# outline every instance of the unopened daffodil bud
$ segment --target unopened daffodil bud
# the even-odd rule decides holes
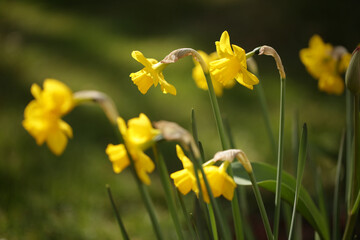
[[[348,69],[347,69],[345,77],[346,87],[354,94],[359,94],[360,92],[360,55],[359,50],[360,52],[360,47],[357,47],[354,51],[351,58]]]

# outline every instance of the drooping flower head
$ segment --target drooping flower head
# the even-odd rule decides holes
[[[192,76],[195,81],[196,85],[200,88],[204,90],[208,90],[208,88],[205,76],[202,68],[199,62],[195,60],[194,61],[195,65],[192,71]],[[223,92],[223,88],[230,88],[235,85],[235,81],[234,79],[226,84],[225,86],[219,82],[212,79],[212,83],[214,88],[215,94],[218,96],[222,96]],[[218,56],[216,52],[212,53],[209,55],[204,52],[200,50],[196,52],[198,52],[204,61],[208,66],[209,69],[209,64],[210,62],[218,59]]]
[[[173,173],[169,176],[174,180],[175,185],[182,194],[185,195],[191,191],[198,192],[198,189],[194,172],[194,168],[192,163],[184,153],[180,146],[176,144],[176,149],[177,155],[181,162],[182,162],[183,168],[183,169]]]
[[[236,45],[230,45],[230,38],[228,32],[224,31],[221,36],[220,41],[216,41],[216,45],[217,53],[220,59],[210,62],[210,74],[213,79],[221,83],[225,86],[230,83],[234,79],[242,85],[250,89],[253,89],[253,85],[259,84],[258,78],[254,74],[250,73],[247,69],[246,57],[244,49]]]
[[[309,47],[300,50],[300,58],[302,62],[305,66],[307,70],[318,82],[318,86],[319,90],[326,92],[329,94],[334,94],[339,95],[343,93],[344,89],[344,81],[341,76],[346,70],[349,64],[351,56],[344,47],[339,46],[334,48],[331,44],[325,43],[319,35],[315,35],[311,37],[309,43]]]
[[[226,170],[228,165],[226,163],[223,163],[219,166],[206,166],[204,167],[204,171],[210,186],[214,198],[218,197],[222,195],[223,196],[230,201],[232,200],[234,193],[234,189],[236,188],[236,184],[233,179],[227,174]],[[209,196],[206,190],[205,183],[202,183],[202,188],[204,193],[204,201],[208,203],[209,203]]]
[[[137,72],[129,74],[133,82],[133,83],[137,85],[139,90],[142,94],[146,94],[150,87],[153,85],[156,87],[159,83],[163,93],[169,93],[176,96],[176,91],[175,87],[167,82],[164,78],[162,71],[169,64],[161,63],[154,59],[150,58],[145,58],[143,54],[138,51],[133,51],[131,55],[137,61],[141,63],[144,67],[143,69]]]
[[[232,200],[234,192],[236,185],[233,179],[227,174],[226,170],[229,164],[225,162],[220,165],[220,167],[212,165],[215,162],[208,162],[203,164],[204,172],[209,183],[210,188],[212,193],[215,198],[223,195],[227,200]],[[183,169],[173,173],[169,176],[174,180],[175,187],[176,186],[180,192],[184,195],[188,194],[192,190],[199,197],[199,189],[196,180],[193,164],[186,156],[178,144],[176,147],[178,158],[182,161]],[[204,201],[208,204],[210,202],[209,195],[206,188],[204,179],[199,170],[198,172],[199,178]]]
[[[75,105],[72,91],[64,84],[57,80],[53,79],[45,79],[43,86],[43,90],[36,84],[31,85],[31,92],[35,99],[30,102],[25,109],[24,114],[24,119],[22,123],[23,127],[35,138],[37,144],[42,145],[45,141],[48,147],[54,154],[59,155],[63,152],[67,144],[68,138],[73,136],[72,128],[64,121],[60,118],[71,111]]]
[[[113,164],[114,172],[119,173],[130,164],[130,162],[126,150],[127,149],[131,157],[134,162],[134,166],[138,176],[143,183],[149,185],[151,181],[148,175],[150,173],[154,170],[154,164],[150,158],[144,152],[144,150],[148,149],[154,142],[156,138],[160,133],[160,131],[153,128],[150,121],[145,114],[141,113],[138,118],[134,118],[129,120],[127,126],[124,120],[120,116],[117,121],[119,128],[125,143],[125,145],[122,144],[116,145],[109,144],[106,150],[110,160]]]

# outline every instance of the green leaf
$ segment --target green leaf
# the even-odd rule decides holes
[[[307,150],[307,127],[306,122],[303,126],[302,134],[300,142],[298,158],[296,181],[295,198],[293,204],[293,211],[291,223],[289,233],[288,239],[291,240],[292,238],[295,221],[296,211],[299,198],[300,191],[302,186],[301,184],[303,176],[305,165]]]
[[[320,235],[322,239],[328,240],[330,239],[329,230],[324,217],[319,210],[311,198],[308,192],[301,186],[297,208],[297,210],[313,227]],[[263,188],[275,193],[276,189],[276,168],[267,164],[258,162],[253,162],[252,164],[253,170],[256,176],[258,185]],[[282,187],[281,198],[287,202],[291,205],[293,204],[294,200],[296,184],[296,180],[289,174],[283,171],[282,176]],[[239,162],[237,162],[232,164],[235,182],[239,185],[251,185],[247,172],[245,170]]]

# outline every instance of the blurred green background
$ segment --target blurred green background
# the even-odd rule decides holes
[[[330,197],[340,136],[345,120],[345,96],[333,96],[317,91],[317,83],[305,70],[298,57],[299,50],[308,46],[308,41],[313,34],[320,34],[326,42],[344,46],[351,52],[360,41],[359,1],[311,1],[221,0],[201,1],[180,0],[176,1],[71,1],[67,0],[39,1],[12,1],[0,0],[0,9],[0,239],[118,239],[120,235],[106,192],[105,184],[110,184],[127,229],[132,239],[154,239],[151,226],[131,175],[126,171],[118,175],[113,173],[111,165],[104,151],[108,143],[117,143],[115,133],[99,107],[92,105],[78,107],[64,118],[74,129],[74,137],[60,157],[53,156],[46,146],[38,147],[33,139],[21,126],[24,108],[32,98],[29,88],[33,82],[42,85],[44,78],[55,78],[65,83],[74,91],[93,89],[104,92],[113,98],[122,117],[129,119],[144,111],[153,121],[162,120],[174,121],[190,130],[190,114],[193,107],[197,116],[199,135],[208,158],[221,149],[218,138],[207,92],[197,88],[191,77],[192,61],[190,57],[170,66],[164,71],[165,78],[177,88],[177,96],[163,95],[158,88],[152,88],[143,96],[129,78],[129,74],[140,69],[141,65],[131,58],[131,50],[139,50],[147,57],[160,59],[176,48],[189,47],[210,52],[215,51],[215,43],[225,29],[229,31],[231,42],[242,47],[247,51],[264,44],[273,46],[281,56],[287,73],[285,163],[287,169],[291,172],[291,130],[294,113],[298,112],[300,123],[308,122],[311,160],[321,165],[326,192]],[[245,151],[252,161],[274,162],[256,91],[251,91],[237,84],[219,100],[220,107],[230,123],[237,146]],[[260,72],[259,77],[267,97],[273,131],[277,133],[279,96],[279,77],[273,60],[268,57],[256,57]],[[169,217],[156,171],[151,176],[153,182],[150,188],[166,238],[173,239],[175,233]],[[174,144],[162,145],[171,172],[179,168],[179,162],[176,158]],[[303,183],[312,191],[313,186],[309,164]],[[266,194],[270,217],[272,213],[273,194]]]

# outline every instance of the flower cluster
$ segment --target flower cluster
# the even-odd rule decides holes
[[[351,56],[344,48],[340,47],[334,47],[328,43],[324,43],[319,35],[314,35],[309,42],[309,48],[305,48],[300,50],[300,58],[302,62],[305,66],[308,71],[318,82],[318,86],[320,90],[326,92],[330,94],[334,94],[339,95],[343,93],[344,89],[344,81],[341,76],[346,70],[350,62]]]
[[[193,55],[195,62],[195,66],[193,69],[192,76],[199,88],[207,90],[208,88],[206,80],[205,73],[208,73],[208,68],[211,77],[214,90],[217,96],[221,96],[223,92],[223,88],[230,88],[235,85],[235,80],[242,85],[250,89],[253,89],[253,85],[259,84],[258,78],[247,70],[246,55],[244,49],[236,45],[230,45],[230,38],[228,32],[224,31],[219,41],[215,42],[217,52],[209,55],[202,51],[196,51],[192,49],[179,49],[172,52],[160,62],[151,58],[145,58],[141,52],[137,51],[132,51],[132,57],[137,61],[144,65],[143,69],[137,72],[129,74],[132,80],[142,94],[146,94],[149,89],[152,85],[156,86],[160,84],[162,92],[176,95],[176,88],[165,80],[162,72],[167,65],[175,62],[179,59],[189,55]]]
[[[117,121],[120,132],[124,140],[125,144],[121,144],[117,145],[109,144],[106,149],[106,152],[110,160],[113,164],[113,169],[115,173],[119,173],[128,166],[130,165],[130,160],[128,156],[127,149],[132,159],[136,172],[141,181],[148,185],[151,183],[148,173],[151,173],[154,169],[154,164],[150,157],[143,152],[150,147],[154,142],[155,138],[160,134],[159,130],[153,128],[149,119],[145,114],[141,113],[138,118],[134,118],[129,120],[127,126],[123,118],[119,117]]]
[[[71,126],[61,119],[66,114],[70,112],[74,108],[75,104],[72,92],[66,85],[54,79],[45,79],[42,90],[39,85],[35,84],[31,85],[31,92],[35,99],[30,102],[25,109],[24,114],[24,119],[22,123],[23,127],[35,138],[37,144],[42,145],[45,141],[48,147],[54,154],[59,155],[63,152],[67,144],[68,138],[72,138],[73,134]]]
[[[205,75],[203,70],[200,64],[196,61],[194,61],[195,65],[192,71],[192,76],[195,81],[196,85],[201,89],[206,90],[208,90],[208,86],[207,84]],[[215,94],[218,96],[222,96],[224,87],[226,88],[230,88],[234,86],[235,82],[235,80],[234,79],[225,85],[225,86],[221,83],[213,79],[212,78],[212,83],[214,88]],[[214,52],[209,55],[203,51],[199,50],[198,52],[201,56],[205,63],[209,66],[210,62],[214,61],[219,59],[219,58],[216,52]]]

